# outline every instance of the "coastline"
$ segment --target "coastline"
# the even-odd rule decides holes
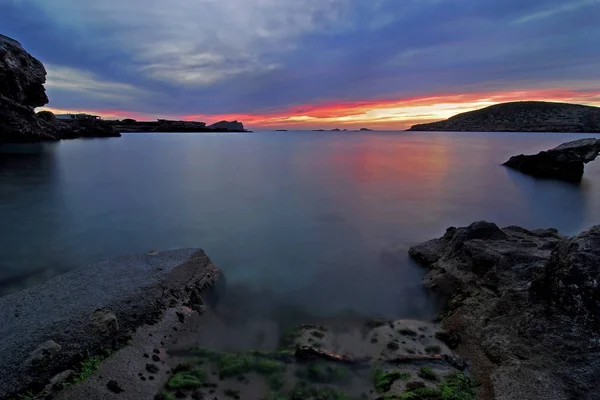
[[[303,381],[295,381],[315,365],[337,365],[355,376],[353,384],[332,381],[328,384],[376,397],[408,399],[408,394],[427,393],[434,397],[458,379],[465,399],[567,399],[571,392],[583,399],[593,399],[593,376],[600,368],[600,346],[588,346],[597,328],[597,287],[583,294],[579,289],[559,286],[559,282],[584,271],[590,271],[579,284],[585,286],[594,279],[593,264],[600,260],[600,251],[587,252],[600,244],[599,226],[570,239],[552,229],[531,231],[518,227],[499,228],[494,224],[479,222],[464,228],[449,228],[444,236],[412,247],[408,254],[430,270],[423,284],[449,300],[439,324],[424,321],[359,319],[321,325],[302,325],[284,333],[275,352],[235,352],[197,347],[197,332],[208,327],[216,315],[200,296],[209,295],[222,275],[201,250],[192,249],[150,253],[100,262],[87,268],[62,275],[42,285],[0,298],[3,321],[16,317],[18,322],[4,325],[4,372],[0,395],[36,389],[38,393],[53,393],[57,399],[102,398],[150,398],[161,391],[163,398],[197,396],[209,393],[256,393],[266,390],[261,379],[284,380],[277,390],[297,391]],[[174,390],[174,377],[191,371],[208,377],[223,373],[224,360],[249,360],[257,363],[269,360],[284,372],[261,373],[249,364],[239,370],[245,378],[238,383],[238,374],[221,376],[220,382],[205,381]],[[94,370],[82,376],[79,366],[100,355]],[[383,377],[395,376],[389,385],[380,386]],[[181,372],[182,364],[194,368]],[[34,334],[20,334],[25,328]],[[431,380],[422,371],[431,371]]]

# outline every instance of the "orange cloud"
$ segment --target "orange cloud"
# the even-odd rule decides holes
[[[275,112],[250,114],[226,114],[210,115],[202,114],[178,116],[149,114],[119,110],[77,110],[77,112],[85,112],[97,114],[107,119],[133,118],[139,120],[153,120],[159,118],[206,121],[210,123],[219,120],[239,120],[252,129],[330,129],[334,128],[347,129],[357,129],[363,127],[384,130],[403,130],[414,124],[442,120],[462,112],[470,111],[503,102],[534,100],[558,101],[600,106],[600,89],[581,90],[553,89],[481,93],[447,94],[376,101],[336,102],[295,106]],[[58,110],[47,108],[54,112],[66,112],[66,110]]]

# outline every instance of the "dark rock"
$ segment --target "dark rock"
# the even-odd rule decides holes
[[[158,348],[154,348],[153,351],[153,353],[158,354],[160,354],[160,350]]]
[[[453,131],[494,132],[581,132],[596,133],[600,132],[600,108],[574,104],[533,101],[525,101],[499,104],[478,110],[459,114],[444,121],[411,126],[410,131]]]
[[[56,119],[55,114],[49,111],[41,111],[36,113],[36,117],[40,120],[51,123],[56,123]]]
[[[154,354],[153,356],[152,354],[152,360],[156,362],[159,362],[160,361],[160,357],[158,355]]]
[[[42,63],[24,50],[20,43],[15,40],[0,34],[0,97],[11,100],[18,104],[28,107],[33,110],[33,108],[43,106],[49,102],[45,92],[44,84],[46,80],[46,71]]]
[[[526,398],[531,399],[594,399],[597,394],[597,378],[600,374],[600,348],[598,340],[600,305],[600,292],[598,285],[600,270],[600,227],[595,227],[573,238],[564,238],[552,229],[531,231],[518,227],[499,229],[494,224],[478,223],[465,228],[451,229],[441,238],[413,247],[409,253],[430,270],[423,282],[450,300],[442,322],[445,331],[436,333],[436,337],[449,345],[464,359],[469,360],[476,379],[482,383],[481,398],[508,399]],[[442,357],[457,369],[466,368],[466,363],[457,358]]]
[[[146,364],[146,366],[145,368],[147,372],[155,374],[159,372],[159,367],[154,364]]]
[[[124,392],[124,391],[119,385],[116,381],[112,380],[108,382],[106,386],[108,390],[116,394],[118,394]]]
[[[97,310],[92,314],[91,319],[91,325],[95,331],[101,334],[111,334],[117,332],[119,328],[116,316],[111,310]]]
[[[580,182],[584,172],[584,164],[595,160],[600,151],[600,140],[591,138],[589,139],[582,139],[566,143],[547,151],[543,151],[535,155],[519,155],[510,158],[504,165],[535,177],[559,179],[571,182]]]
[[[180,323],[184,323],[185,319],[185,315],[181,312],[176,312],[177,317]]]
[[[361,128],[360,131],[364,132],[369,131],[373,131],[371,129],[365,128]]]
[[[60,345],[52,340],[50,340],[45,342],[39,346],[30,354],[28,358],[25,362],[25,364],[34,367],[45,367],[55,359],[62,349]]]
[[[436,332],[435,337],[439,340],[446,344],[450,349],[455,350],[458,346],[460,343],[460,338],[456,332],[449,333],[444,331],[438,331],[440,332]]]
[[[597,226],[570,239],[564,240],[556,247],[538,280],[534,283],[532,290],[551,305],[576,320],[578,324],[582,324],[600,330],[600,226]]]
[[[365,323],[365,326],[372,329],[388,325],[389,321],[384,319],[379,318],[375,318],[370,320]]]
[[[193,400],[204,400],[205,398],[205,397],[204,393],[200,390],[195,390],[192,394],[191,396]]]
[[[424,383],[420,381],[412,381],[406,383],[406,390],[409,391],[414,391],[420,389],[422,389],[426,387],[425,383]]]
[[[399,344],[394,342],[389,342],[386,347],[390,350],[395,351],[399,349]]]

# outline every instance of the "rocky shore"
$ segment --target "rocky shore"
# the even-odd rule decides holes
[[[441,321],[445,332],[444,341],[460,355],[470,361],[475,378],[482,384],[477,395],[479,399],[519,400],[598,399],[600,368],[600,225],[571,238],[562,236],[554,229],[530,231],[519,227],[499,228],[491,223],[479,222],[463,228],[449,228],[443,237],[426,242],[410,249],[410,256],[430,269],[424,284],[450,300]]]
[[[525,101],[499,104],[478,110],[459,114],[443,121],[414,125],[408,131],[443,131],[496,132],[558,132],[589,133],[600,133],[600,108],[596,107],[573,104],[533,101]]]
[[[78,399],[170,399],[237,398],[278,400],[415,399],[459,400],[544,400],[597,399],[600,352],[600,225],[569,239],[552,229],[530,231],[519,227],[500,228],[489,222],[478,222],[463,228],[449,228],[444,236],[412,247],[408,254],[430,270],[423,283],[448,301],[439,322],[373,319],[354,316],[315,325],[301,325],[279,332],[279,345],[267,350],[236,350],[197,346],[198,331],[214,328],[212,295],[221,274],[201,250],[193,249],[159,252],[104,261],[56,278],[44,284],[0,298],[0,348],[3,373],[0,379],[0,398],[18,394],[31,398]]]
[[[153,353],[152,348],[165,348],[159,344],[167,330],[170,334],[182,328],[186,318],[204,309],[203,295],[216,282],[220,273],[203,251],[195,248],[122,257],[101,262],[57,277],[43,284],[0,298],[0,348],[2,372],[0,379],[0,399],[25,394],[29,398],[47,398],[62,389],[73,390],[80,386],[86,386],[89,399],[103,398],[126,388],[133,392],[131,384],[140,380],[131,370],[132,358],[126,357],[128,348],[143,345],[149,347],[147,363],[151,363],[151,359],[163,357]],[[87,380],[100,366],[104,360],[118,362],[120,356],[122,363],[114,372],[92,382],[92,386],[74,384]],[[157,381],[155,387],[143,387],[147,395],[133,398],[151,398],[161,387]],[[156,343],[148,341],[153,337]]]
[[[69,139],[84,137],[120,137],[119,133],[106,123],[102,121],[84,120],[62,121],[57,120],[52,113],[44,112],[36,114],[34,108],[46,105],[49,101],[45,91],[46,71],[42,63],[31,55],[15,40],[0,34],[0,142],[35,142],[49,140]]]

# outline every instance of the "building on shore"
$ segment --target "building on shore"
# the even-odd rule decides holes
[[[82,113],[78,113],[80,114],[59,114],[55,115],[56,118],[62,120],[97,120],[102,118],[99,116]]]

